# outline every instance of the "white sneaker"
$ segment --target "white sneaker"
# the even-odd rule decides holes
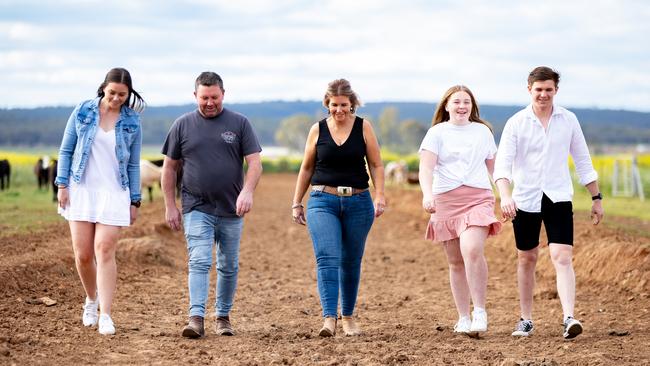
[[[109,314],[101,314],[99,318],[99,322],[98,330],[100,334],[105,335],[111,335],[115,334],[115,329],[114,324]]]
[[[474,337],[478,337],[480,333],[487,331],[488,322],[487,319],[487,313],[484,311],[476,311],[476,310],[471,313],[473,318],[468,335]]]
[[[91,301],[88,297],[86,297],[82,319],[83,325],[87,327],[94,326],[98,323],[98,310],[99,302],[97,297],[95,301]]]
[[[470,331],[471,321],[469,317],[465,316],[460,318],[454,327],[454,333],[466,333]]]
[[[577,336],[582,333],[583,329],[582,324],[576,319],[570,316],[566,320],[563,325],[564,329],[563,337],[566,339],[571,339]]]

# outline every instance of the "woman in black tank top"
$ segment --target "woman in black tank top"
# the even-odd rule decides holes
[[[319,335],[324,337],[335,335],[338,312],[339,292],[341,305],[342,327],[345,335],[360,335],[361,331],[353,317],[360,277],[361,264],[366,238],[375,217],[379,217],[385,210],[384,185],[384,171],[378,143],[370,122],[353,114],[360,103],[347,80],[339,79],[329,83],[323,102],[330,116],[313,125],[308,136],[303,160],[296,184],[292,208],[293,222],[307,226],[313,243],[317,267],[317,278],[324,323]],[[312,187],[306,213],[302,201],[311,182]],[[375,188],[375,200],[369,195],[368,170]]]

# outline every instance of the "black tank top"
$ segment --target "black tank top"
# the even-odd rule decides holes
[[[314,173],[311,180],[311,185],[346,186],[362,189],[369,187],[368,181],[369,177],[366,170],[366,146],[363,134],[363,119],[357,116],[354,123],[348,139],[340,146],[336,144],[330,133],[326,119],[319,121],[319,136],[316,145],[316,160]]]

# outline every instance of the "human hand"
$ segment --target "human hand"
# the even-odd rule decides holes
[[[138,209],[136,206],[132,205],[130,205],[130,225],[133,225],[135,222],[137,218],[138,214]]]
[[[242,191],[239,195],[236,202],[236,214],[241,217],[242,217],[251,210],[253,203],[253,192]]]
[[[165,218],[167,223],[172,230],[179,231],[181,228],[181,217],[180,212],[176,206],[172,205],[173,206],[166,207],[165,214]]]
[[[380,216],[385,212],[386,206],[385,197],[383,196],[377,196],[374,203],[375,213],[375,217],[379,217]]]
[[[432,214],[436,212],[435,206],[435,202],[433,198],[425,198],[424,200],[423,198],[422,205],[423,209],[428,213]]]
[[[602,200],[598,199],[593,201],[592,206],[591,213],[591,217],[593,225],[597,225],[598,223],[602,221],[604,214],[604,210],[602,206]]]
[[[57,198],[59,206],[60,207],[64,209],[66,208],[69,202],[69,192],[67,187],[65,188],[59,188],[57,194]]]
[[[298,205],[292,208],[292,221],[297,224],[306,225],[306,218],[304,212],[304,208],[302,205]]]
[[[516,211],[517,209],[515,201],[513,200],[511,196],[503,196],[502,194],[500,204],[503,217],[502,222],[514,219],[516,215]]]

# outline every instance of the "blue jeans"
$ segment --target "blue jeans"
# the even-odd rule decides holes
[[[317,267],[317,278],[319,294],[324,317],[337,317],[337,308],[339,296],[339,287],[341,294],[341,312],[345,317],[353,314],[360,280],[361,262],[364,251],[366,238],[374,220],[374,207],[370,193],[366,191],[359,194],[347,197],[342,197],[322,192],[312,191],[308,202],[306,214],[308,228],[313,244]]]
[[[188,267],[189,271],[188,278],[190,304],[189,315],[205,317],[205,311],[208,294],[210,272],[212,265],[212,248],[216,241],[217,262],[216,260],[217,271],[216,302],[215,307],[217,316],[228,316],[232,306],[236,288],[239,265],[238,261],[241,233],[243,225],[243,218],[237,217],[236,218],[215,216],[194,210],[183,215],[185,236],[187,241],[189,262]]]

